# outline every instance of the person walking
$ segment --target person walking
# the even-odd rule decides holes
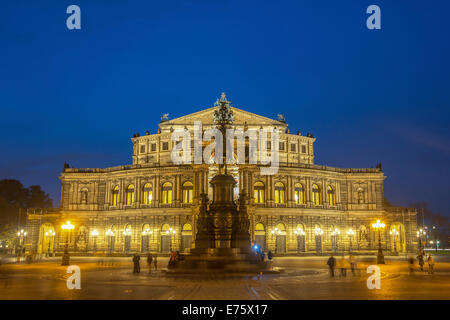
[[[327,264],[329,267],[330,273],[332,278],[333,276],[334,278],[334,271],[336,264],[336,260],[333,256],[333,255],[332,253],[329,259],[328,258]]]
[[[429,254],[427,260],[428,266],[429,266],[428,270],[428,274],[434,274],[434,259],[433,259],[431,254]]]
[[[134,263],[133,273],[140,273],[140,257],[136,252],[133,257],[133,265]]]
[[[357,266],[355,257],[350,253],[349,258],[350,266],[352,273],[353,276],[357,276],[356,275],[355,271]]]
[[[424,259],[424,255],[423,257],[422,253],[418,253],[420,254],[417,256],[421,272],[422,270],[423,272]]]
[[[153,257],[153,262],[155,271],[157,271],[157,256],[155,255],[154,259]]]
[[[340,275],[344,277],[346,277],[347,262],[344,257],[343,255],[338,261],[338,267],[340,270]]]
[[[151,273],[152,263],[153,258],[150,252],[147,257],[147,261],[149,272],[150,273]]]
[[[271,251],[269,249],[267,256],[269,261],[271,261],[273,257],[273,255]]]

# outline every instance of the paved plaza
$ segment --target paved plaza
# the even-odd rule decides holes
[[[168,300],[183,299],[194,300],[199,299],[250,300],[320,299],[450,299],[450,256],[436,256],[435,274],[431,275],[419,270],[416,262],[414,274],[409,274],[406,258],[396,257],[386,258],[386,265],[381,265],[381,289],[368,290],[366,283],[369,275],[365,272],[368,265],[375,264],[375,257],[357,257],[360,274],[353,275],[348,270],[346,277],[330,277],[326,264],[327,257],[279,257],[274,259],[274,266],[283,268],[284,272],[277,275],[247,276],[186,276],[168,277],[162,270],[167,266],[167,258],[158,258],[159,271],[149,273],[145,263],[141,263],[141,274],[133,274],[131,258],[102,258],[72,257],[71,264],[80,266],[81,274],[81,289],[68,290],[66,280],[70,275],[66,272],[67,268],[60,265],[60,258],[45,259],[40,262],[31,264],[19,263],[3,263],[0,267],[0,299],[155,299]]]

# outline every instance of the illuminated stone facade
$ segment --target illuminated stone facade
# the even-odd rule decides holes
[[[62,187],[60,208],[50,213],[29,211],[27,249],[41,253],[52,252],[61,253],[67,240],[71,252],[82,254],[130,254],[136,252],[151,252],[166,253],[172,250],[187,251],[193,244],[196,231],[196,218],[199,208],[199,195],[204,191],[211,197],[212,191],[208,181],[217,173],[218,166],[214,164],[190,164],[174,165],[171,159],[171,152],[176,142],[171,141],[172,132],[181,129],[193,130],[194,121],[202,121],[203,130],[213,127],[214,107],[171,120],[164,116],[156,134],[135,135],[131,140],[133,145],[132,164],[117,167],[85,169],[65,167],[60,177]],[[252,240],[261,244],[264,248],[278,254],[326,254],[330,252],[354,251],[362,253],[375,251],[378,243],[378,234],[372,230],[371,224],[379,218],[387,224],[381,235],[383,249],[392,252],[414,251],[417,246],[415,209],[385,207],[383,185],[385,177],[380,166],[364,169],[342,169],[314,164],[314,143],[316,139],[311,135],[291,134],[282,116],[275,120],[232,107],[235,116],[234,127],[246,130],[267,128],[279,131],[279,169],[276,175],[261,175],[259,164],[236,164],[228,166],[237,181],[235,193],[236,199],[241,189],[248,195],[248,210]],[[60,227],[68,219],[75,225],[74,231],[64,233]],[[248,144],[245,155],[248,161]],[[54,229],[56,236],[51,235]]]

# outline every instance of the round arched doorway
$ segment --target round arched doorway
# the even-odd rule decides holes
[[[282,254],[286,253],[286,233],[285,226],[283,223],[279,223],[272,232],[275,236],[275,252],[278,254]]]
[[[255,244],[258,244],[262,250],[264,250],[266,246],[266,234],[264,225],[262,223],[258,223],[255,225],[255,229],[254,236],[255,234],[254,240]]]

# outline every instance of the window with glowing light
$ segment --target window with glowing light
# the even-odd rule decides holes
[[[152,202],[152,184],[150,183],[146,183],[143,187],[143,200],[144,204],[151,204]]]
[[[286,203],[285,202],[285,187],[283,183],[282,182],[278,182],[276,183],[275,184],[275,203],[280,204]]]
[[[328,201],[329,205],[334,206],[335,204],[335,193],[334,189],[330,186],[328,186],[327,189],[327,193]]]
[[[135,195],[135,190],[134,185],[131,184],[127,187],[126,192],[126,205],[132,205],[134,203]]]
[[[185,203],[192,203],[193,201],[193,186],[192,182],[188,181],[187,181],[183,183],[182,188],[182,202]]]
[[[256,182],[254,185],[254,199],[255,203],[264,203],[265,199],[265,188],[263,183],[261,182]]]
[[[305,204],[305,193],[303,185],[299,183],[296,183],[294,187],[294,195],[295,203],[298,204]]]
[[[111,204],[112,206],[116,206],[118,205],[119,197],[119,186],[117,185],[112,189],[111,194]]]
[[[170,204],[172,203],[172,199],[173,191],[172,183],[169,182],[165,182],[162,187],[162,198],[161,200],[163,204]]]
[[[317,184],[313,184],[312,189],[312,201],[314,205],[320,205],[321,203],[321,192],[320,188]]]

